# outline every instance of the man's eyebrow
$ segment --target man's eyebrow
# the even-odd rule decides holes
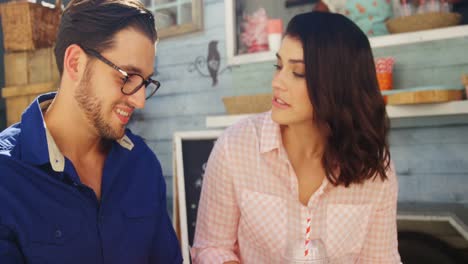
[[[142,74],[142,70],[139,68],[133,65],[124,65],[119,67],[121,68],[129,73],[136,73],[141,75]]]
[[[124,65],[120,67],[125,71],[126,71],[130,74],[135,74],[135,73],[140,75],[144,77],[143,75],[143,71],[139,68],[133,65]],[[154,72],[152,72],[146,79],[151,78],[149,77],[153,76]]]

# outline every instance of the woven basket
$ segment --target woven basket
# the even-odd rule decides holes
[[[267,111],[271,109],[271,105],[272,95],[270,94],[258,94],[254,95],[249,95],[226,97],[222,98],[227,114],[243,114],[258,113]]]
[[[22,1],[5,3],[0,5],[3,32],[4,36],[4,48],[8,51],[22,51],[48,47],[52,46],[55,41],[61,13],[61,0],[57,0],[55,8],[46,7],[39,3],[33,3]]]
[[[410,32],[424,30],[446,27],[453,26],[459,24],[461,20],[461,15],[457,13],[432,12],[432,13],[417,14],[409,16],[390,19],[386,22],[386,27],[390,33],[397,33]]]

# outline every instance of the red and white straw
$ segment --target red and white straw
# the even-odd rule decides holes
[[[305,238],[305,247],[304,256],[308,256],[309,252],[310,235],[311,227],[311,219],[309,218],[307,218],[307,224]]]

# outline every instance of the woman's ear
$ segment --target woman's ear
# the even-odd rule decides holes
[[[81,47],[75,44],[71,44],[65,51],[64,58],[64,74],[67,74],[70,80],[78,82],[81,80],[81,77],[86,67],[87,57],[85,53]]]

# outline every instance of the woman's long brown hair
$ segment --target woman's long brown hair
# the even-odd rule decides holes
[[[314,119],[322,130],[327,139],[322,160],[322,164],[326,172],[328,180],[334,184],[348,186],[353,183],[361,183],[366,180],[378,177],[385,181],[390,161],[390,154],[388,144],[389,119],[386,113],[385,103],[379,90],[372,51],[367,36],[350,20],[342,15],[322,12],[313,12],[297,15],[289,22],[286,32],[287,36],[299,39],[303,45],[307,87],[314,113]]]

